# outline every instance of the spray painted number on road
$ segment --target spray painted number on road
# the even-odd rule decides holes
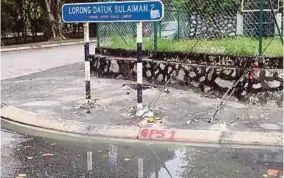
[[[174,138],[175,134],[175,131],[160,129],[145,128],[141,130],[139,134],[139,138],[142,139],[155,139],[168,140],[172,140],[176,139]]]

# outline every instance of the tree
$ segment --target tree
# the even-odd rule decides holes
[[[3,0],[1,6],[2,4],[1,14],[2,22],[1,20],[2,29],[1,27],[2,36],[17,37],[21,37],[26,43],[28,37],[31,33],[34,35],[38,32],[42,31],[43,24],[44,12],[41,7],[40,1],[38,0]]]
[[[31,33],[33,37],[37,35],[37,32],[43,32],[47,39],[55,40],[59,40],[66,39],[63,32],[65,28],[65,24],[62,22],[61,11],[61,6],[65,3],[85,2],[90,0],[27,0],[2,0],[1,5],[2,5],[1,12],[1,27],[2,38],[4,36],[16,37],[15,36],[21,37],[26,44],[28,38]]]
[[[17,16],[16,12],[14,11],[13,4],[14,6],[13,2],[5,0],[2,0],[1,17],[1,32],[2,36],[6,36],[10,33],[11,33],[13,28],[15,25],[15,17],[11,16],[12,12],[14,12],[14,16],[15,15]]]
[[[44,0],[45,6],[45,8],[47,15],[48,28],[50,28],[52,33],[52,39],[57,40],[66,39],[62,32],[63,30],[63,25],[60,13],[61,11],[61,4],[60,0]]]
[[[2,24],[1,30],[2,34],[8,36],[6,35],[10,35],[14,36],[13,32],[14,33],[16,32],[18,36],[22,31],[22,36],[24,36],[24,34],[25,30],[24,30],[26,22],[25,21],[25,12],[23,4],[24,1],[22,0],[3,0],[1,3],[2,6],[1,11],[1,26]]]

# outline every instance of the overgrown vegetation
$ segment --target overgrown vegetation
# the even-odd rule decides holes
[[[203,39],[197,40],[199,39],[191,39],[179,41],[176,40],[158,39],[157,43],[158,47],[157,51],[172,51],[191,52],[198,53],[217,54],[240,55],[257,56],[258,52],[259,43],[257,39],[249,37],[237,37],[235,38],[228,38],[208,40]],[[280,40],[277,36],[275,39],[269,38],[263,38],[263,49],[265,49],[263,54],[266,56],[283,56],[283,47]],[[136,43],[134,38],[129,36],[122,38],[118,36],[111,36],[111,42],[109,47],[113,48],[132,49],[136,49]],[[143,45],[143,50],[154,50],[153,40],[148,38],[144,38]]]

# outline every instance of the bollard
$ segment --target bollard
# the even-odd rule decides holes
[[[84,23],[84,42],[85,42],[84,46],[84,50],[85,66],[85,82],[86,100],[86,104],[89,105],[91,101],[91,91],[90,74],[90,68],[89,51],[89,23]]]
[[[138,21],[140,22],[137,22],[137,111],[142,110],[143,108],[143,106],[142,101],[143,103],[142,94],[142,89],[143,77],[142,60],[142,21]]]

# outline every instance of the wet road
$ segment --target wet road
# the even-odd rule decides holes
[[[10,78],[16,77],[46,70],[52,68],[60,66],[84,61],[84,56],[83,44],[74,45],[61,47],[32,50],[29,50],[10,52],[1,53],[1,80],[4,80]],[[20,135],[16,135],[8,133],[2,130],[1,131],[1,148],[6,147],[4,148],[9,148],[10,142],[16,138],[14,137],[21,137]],[[90,52],[94,53],[95,42],[90,45]]]
[[[214,177],[218,178],[225,177],[236,178],[240,177],[249,178],[257,178],[264,177],[268,169],[283,170],[283,153],[281,148],[259,149],[199,147],[194,146],[141,143],[131,143],[107,141],[92,141],[92,143],[69,141],[60,141],[42,138],[25,136],[8,132],[4,132],[12,137],[9,145],[6,144],[1,151],[1,165],[2,177],[15,177],[21,175],[28,177],[121,177],[126,178],[145,177],[154,178],[181,177],[185,178],[192,177],[201,178]],[[3,133],[1,137],[3,143]]]

